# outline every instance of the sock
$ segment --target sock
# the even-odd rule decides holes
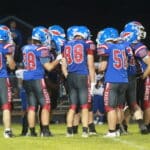
[[[42,132],[49,132],[49,126],[47,125],[43,125],[42,128]]]
[[[88,128],[86,127],[82,127],[82,131],[88,133]]]
[[[147,127],[147,128],[150,133],[150,124],[149,124],[145,126]]]
[[[140,129],[141,130],[145,130],[145,126],[146,127],[143,120],[142,119],[138,119],[140,120],[137,120],[138,125]]]
[[[67,127],[67,133],[72,134],[73,134],[73,128],[71,127]]]
[[[31,127],[33,128],[30,128],[30,132],[33,133],[35,133],[35,127]]]
[[[11,131],[11,129],[9,128],[5,128],[5,131]]]
[[[120,129],[120,124],[116,124],[116,130]]]
[[[73,133],[76,134],[78,133],[78,125],[74,126],[73,127],[72,130],[73,128]]]
[[[115,130],[109,130],[110,133],[117,131]]]
[[[94,123],[90,123],[88,126],[89,127],[89,131],[92,132],[96,132],[95,126]]]
[[[138,119],[140,120],[137,120],[138,125],[140,126],[144,124],[143,120],[142,119]]]
[[[25,114],[22,119],[22,132],[26,133],[25,132],[27,133],[28,129],[28,126],[27,115]]]

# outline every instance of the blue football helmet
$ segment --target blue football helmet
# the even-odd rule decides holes
[[[7,42],[9,43],[13,43],[13,39],[10,29],[5,25],[0,25],[0,30],[3,30],[7,32],[8,34],[9,39],[8,40]]]
[[[136,30],[126,29],[120,33],[120,37],[125,41],[132,43],[138,42],[137,41],[137,37]]]
[[[40,41],[43,45],[48,46],[50,46],[50,42],[51,40],[50,35],[47,28],[46,28],[42,26],[38,26],[34,28],[33,27],[32,34],[32,39]]]
[[[73,40],[74,36],[73,38],[73,33],[77,31],[78,30],[78,26],[74,25],[75,26],[70,26],[67,30],[67,39],[69,40]]]
[[[9,38],[8,32],[5,30],[1,30],[0,28],[0,40],[2,40],[8,42]]]
[[[92,35],[91,34],[91,33],[88,27],[86,26],[81,26],[82,30],[84,30],[87,34],[87,40],[90,40]]]
[[[113,41],[120,40],[120,37],[117,29],[111,27],[107,27],[109,28],[106,28],[98,32],[96,40],[97,44],[102,44],[109,41]]]
[[[124,30],[130,30],[134,32],[135,32],[135,33],[137,36],[137,40],[145,39],[146,38],[146,34],[144,26],[139,22],[137,21],[132,21],[128,23],[127,23],[124,28]]]
[[[60,36],[65,37],[65,30],[59,25],[53,25],[48,28],[49,32],[51,35],[52,36]]]
[[[60,36],[53,36],[52,41],[54,42],[55,46],[55,48],[54,48],[57,54],[60,53],[61,53],[61,49],[64,44],[66,40],[64,37]]]
[[[86,26],[77,26],[73,28],[73,39],[75,36],[79,36],[80,35],[83,39],[87,40],[90,39],[91,36],[90,31]]]

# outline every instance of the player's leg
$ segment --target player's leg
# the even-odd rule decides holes
[[[128,132],[128,126],[131,119],[131,111],[129,107],[128,106],[124,106],[124,110],[123,108],[124,113],[124,117],[122,123],[124,129],[127,134]]]
[[[72,137],[73,135],[73,126],[74,116],[76,112],[78,105],[77,107],[78,101],[77,91],[75,87],[75,83],[73,81],[75,80],[76,82],[76,76],[73,74],[69,74],[67,80],[68,89],[68,93],[70,104],[69,110],[68,110],[66,119],[67,125],[67,132],[66,136],[68,137]]]
[[[88,91],[89,87],[88,89],[88,77],[84,75],[81,76],[81,75],[77,78],[76,82],[78,89],[78,95],[79,101],[81,108],[81,114],[82,130],[82,137],[88,137],[88,129],[89,123],[91,123],[95,124],[93,122],[93,113],[92,111],[92,116],[91,116],[92,118],[89,118],[89,98],[91,99],[90,93]],[[90,122],[89,121],[90,119]]]
[[[145,82],[144,86],[145,84],[144,91],[145,89],[144,96],[143,106],[144,112],[144,122],[146,126],[148,133],[149,131],[150,127],[149,129],[150,119],[150,90],[149,86],[150,82],[150,77],[147,77],[145,81]]]
[[[5,138],[9,138],[13,136],[11,126],[11,88],[10,83],[8,78],[4,79],[6,78],[1,78],[0,81],[1,86],[0,91],[1,95],[0,93],[0,97],[2,108],[2,114],[3,118],[4,130],[4,136]]]
[[[20,88],[19,94],[21,101],[23,115],[22,116],[22,128],[21,135],[23,136],[27,135],[28,130],[28,126],[27,113],[27,99],[25,90],[22,86],[22,88]]]
[[[93,119],[94,124],[98,124],[99,118],[99,113],[98,115],[99,107],[99,95],[93,95],[92,103],[91,107],[93,108],[91,108],[93,112],[93,118],[94,120]]]
[[[80,123],[80,111],[78,107],[77,109],[79,110],[77,111],[76,112],[74,116],[73,125],[73,134],[77,134],[78,132],[78,127]]]
[[[105,120],[104,116],[105,117],[104,102],[104,97],[102,96],[99,97],[99,105],[98,103],[99,112],[98,110],[99,118],[98,124],[100,124],[100,125],[104,123],[104,118]]]
[[[89,117],[88,122],[89,134],[92,135],[96,135],[97,134],[94,122],[94,114],[92,108],[91,110],[91,105],[89,108]]]
[[[139,129],[142,135],[143,134],[147,134],[148,132],[145,125],[144,126],[143,116],[143,112],[141,108],[137,103],[137,96],[136,98],[137,93],[136,95],[137,89],[137,80],[135,76],[131,76],[129,79],[128,89],[127,91],[127,95],[129,106],[131,110],[132,112],[133,110],[133,114],[134,118],[138,124]],[[138,88],[140,88],[139,86]],[[141,90],[142,92],[142,89]]]
[[[120,134],[127,134],[127,132],[126,132],[122,123],[124,118],[124,106],[126,99],[126,93],[128,86],[128,84],[126,83],[122,84],[124,83],[120,84],[119,83],[118,94],[118,100],[117,104],[118,102],[117,111],[117,121],[116,130],[120,132]]]
[[[108,130],[107,135],[106,133],[105,137],[114,137],[118,136],[118,134],[116,130],[117,118],[117,101],[116,97],[117,97],[118,84],[107,83],[105,88],[104,97],[105,110],[107,114]]]
[[[47,90],[46,83],[45,85],[45,81],[46,80],[43,79],[35,81],[35,85],[34,88],[38,102],[38,103],[40,106],[40,116],[39,121],[40,119],[41,132],[41,136],[47,137],[52,136],[52,135],[49,128],[50,118],[50,113],[51,107],[49,94]]]
[[[67,121],[67,132],[66,136],[69,137],[73,136],[74,132],[73,134],[73,124],[74,116],[76,111],[77,105],[73,104],[71,104],[67,114],[66,123]]]
[[[30,136],[37,136],[37,134],[35,130],[36,120],[36,114],[37,104],[37,100],[34,93],[33,88],[34,90],[33,85],[35,84],[34,81],[25,81],[24,80],[23,85],[25,89],[28,103],[28,110],[27,115],[28,123],[30,131]]]

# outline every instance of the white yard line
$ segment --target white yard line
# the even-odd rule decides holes
[[[149,147],[148,149],[143,147],[144,146],[141,146],[132,142],[127,141],[119,138],[112,138],[112,140],[118,142],[129,145],[132,147],[137,149],[138,150],[149,150]]]

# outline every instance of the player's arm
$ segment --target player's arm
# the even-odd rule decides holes
[[[104,73],[107,67],[108,58],[108,54],[109,50],[107,45],[103,44],[102,45],[98,45],[97,49],[97,53],[99,57],[99,69],[98,67],[99,72],[103,73],[103,71]]]
[[[149,57],[148,55],[144,57],[143,60],[146,65],[147,63],[147,67],[143,74],[142,78],[144,79],[148,76],[150,75],[150,55]]]
[[[95,87],[95,70],[94,59],[94,55],[96,48],[94,42],[91,40],[87,40],[86,43],[88,44],[87,55],[87,62],[89,71],[89,75],[91,84],[91,86],[94,85]]]
[[[67,64],[66,59],[63,57],[61,63],[61,68],[62,72],[65,77],[66,79],[68,75]]]
[[[8,65],[8,67],[12,70],[14,70],[16,66],[16,64],[13,58],[12,54],[7,54],[6,57]]]
[[[88,64],[89,74],[91,83],[95,83],[95,70],[94,59],[94,55],[89,54],[87,57]]]
[[[95,70],[94,59],[94,55],[88,54],[87,56],[87,60],[89,72],[90,82],[91,86],[90,84],[90,94],[93,95],[94,93],[94,88],[96,83],[94,82],[96,82],[95,79]]]
[[[107,67],[108,60],[108,56],[101,56],[99,62],[99,64],[98,71],[102,73],[105,72],[105,71]]]
[[[41,47],[37,49],[37,53],[39,57],[40,61],[45,69],[48,71],[50,71],[54,69],[60,62],[62,58],[62,55],[61,54],[57,55],[56,59],[54,61],[50,62],[50,60],[49,49],[46,47]]]
[[[63,55],[59,54],[54,61],[50,62],[44,62],[46,63],[42,62],[43,61],[46,61],[46,58],[45,60],[41,60],[41,61],[43,64],[44,67],[47,71],[51,71],[52,70],[59,64],[61,59],[62,59],[62,56]]]

